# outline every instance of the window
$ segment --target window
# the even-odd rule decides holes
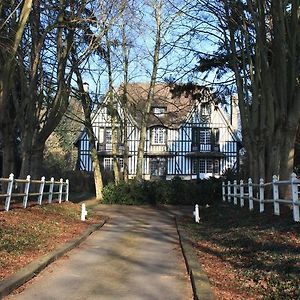
[[[198,160],[194,159],[193,161],[192,159],[192,174],[197,174],[198,172]]]
[[[211,133],[210,129],[201,129],[199,134],[200,136],[200,144],[205,144],[203,145],[211,144]]]
[[[166,142],[166,129],[162,127],[155,127],[157,128],[153,128],[151,132],[151,138],[152,144],[165,144]]]
[[[104,169],[108,170],[112,170],[113,166],[112,162],[112,158],[104,158]]]
[[[193,128],[192,133],[192,151],[211,151],[212,137],[211,129],[209,128],[204,129],[202,128]]]
[[[200,159],[199,162],[199,173],[206,173],[206,163],[205,159]]]
[[[207,159],[196,159],[192,160],[192,174],[204,173],[208,173],[219,174],[219,160]]]
[[[106,128],[105,135],[105,140],[106,144],[111,144],[112,142],[112,130],[110,128]]]
[[[206,160],[206,173],[213,173],[213,161],[211,159],[207,159],[209,160]]]
[[[200,115],[201,113],[200,120],[201,122],[205,123],[209,122],[211,113],[211,105],[209,104],[203,104],[202,103],[201,108]]]
[[[192,128],[192,144],[194,145],[198,145],[199,143],[199,137],[198,139],[199,135],[199,129],[197,128]]]
[[[105,143],[104,142],[104,128],[99,127],[98,136],[98,142],[101,144]]]
[[[121,170],[124,166],[124,162],[123,158],[119,158],[118,163],[119,163],[119,167]]]
[[[151,161],[150,164],[150,174],[153,176],[158,176],[158,171],[157,162],[155,161]]]
[[[166,110],[166,108],[164,107],[153,107],[153,111],[154,115],[159,116],[157,117],[162,116],[165,114]]]
[[[164,176],[166,175],[167,161],[166,159],[161,157],[156,157],[158,158],[154,158],[150,159],[150,172],[151,176]]]
[[[212,129],[211,138],[211,143],[213,147],[213,151],[220,151],[219,148],[219,141],[220,135],[219,130],[218,128],[214,128]]]
[[[219,164],[219,160],[214,160],[213,172],[216,174],[219,174],[220,170]]]
[[[113,170],[113,158],[104,158],[104,169],[109,170]],[[123,158],[119,158],[118,161],[119,168],[122,169],[124,167],[124,163]]]

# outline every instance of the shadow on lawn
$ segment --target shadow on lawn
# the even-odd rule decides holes
[[[300,299],[300,224],[294,223],[290,218],[290,210],[288,209],[284,212],[284,216],[274,216],[267,213],[261,214],[255,212],[251,212],[247,209],[242,209],[229,204],[222,203],[206,208],[200,210],[201,219],[200,224],[192,223],[186,219],[183,222],[189,233],[194,245],[199,251],[213,255],[228,263],[234,268],[236,272],[243,275],[257,283],[261,281],[268,282],[268,288],[264,291],[265,299]]]

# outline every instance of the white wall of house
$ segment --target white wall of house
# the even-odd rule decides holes
[[[217,177],[227,169],[236,166],[238,153],[237,140],[229,120],[220,107],[210,106],[210,111],[206,111],[207,115],[205,115],[205,109],[198,103],[193,110],[187,117],[185,122],[178,129],[174,129],[154,127],[148,128],[147,133],[145,146],[144,175],[147,180],[151,177],[151,163],[160,167],[157,171],[157,175],[162,170],[161,166],[166,162],[165,168],[165,178],[170,179],[175,176],[179,176],[187,180],[191,179],[204,178],[211,176]],[[111,144],[106,141],[110,138],[111,123],[110,117],[107,112],[107,108],[103,105],[95,115],[93,119],[93,127],[97,143],[97,150],[111,152]],[[129,149],[129,173],[132,179],[135,175],[136,166],[137,160],[137,153],[139,138],[139,130],[132,119],[128,125],[128,133],[127,138]],[[86,134],[84,132],[78,142],[79,148],[79,166],[81,170],[92,171],[91,161],[89,155],[89,145]],[[224,155],[218,159],[212,157],[209,153],[215,150],[211,148],[210,137],[211,132],[218,132],[218,151]],[[200,145],[193,146],[193,134],[198,134],[201,141]],[[208,157],[200,157],[199,152],[205,152]],[[122,117],[122,110],[119,106],[119,113]],[[195,156],[191,155],[192,152],[198,152]],[[165,132],[165,138],[162,137],[162,132]],[[194,151],[196,146],[199,151]],[[219,171],[213,172],[214,168]],[[196,132],[194,128],[199,128]]]

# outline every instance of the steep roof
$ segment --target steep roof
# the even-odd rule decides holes
[[[154,91],[154,100],[152,104],[152,108],[157,107],[165,107],[165,113],[160,116],[154,114],[152,109],[148,121],[148,127],[159,125],[165,126],[169,128],[178,128],[185,122],[189,114],[194,106],[196,101],[192,94],[183,92],[178,93],[177,86],[173,86],[162,83],[156,83]],[[140,125],[149,89],[149,83],[132,83],[127,86],[128,93],[129,111],[138,126]],[[202,95],[200,101],[207,101],[208,89],[204,87],[198,87],[197,92]]]

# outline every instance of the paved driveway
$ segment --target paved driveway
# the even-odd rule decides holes
[[[152,208],[121,206],[102,206],[98,207],[106,215],[111,217],[110,221],[98,231],[94,233],[82,244],[77,248],[71,251],[63,258],[52,264],[42,272],[28,284],[23,292],[17,295],[11,295],[7,299],[43,299],[80,299],[127,300],[143,299],[164,300],[187,300],[192,299],[191,286],[186,271],[173,218],[169,213]]]

